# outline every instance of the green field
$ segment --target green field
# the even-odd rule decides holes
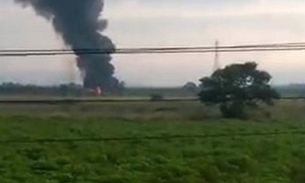
[[[251,120],[242,121],[221,119],[218,112],[213,108],[207,108],[198,103],[165,103],[159,102],[155,103],[115,104],[85,104],[72,106],[44,105],[4,105],[0,107],[0,183],[141,183],[225,183],[270,183],[286,182],[291,183],[305,183],[305,112],[305,105],[303,101],[279,102],[275,108],[264,108],[259,112],[252,113]],[[20,140],[55,139],[129,138],[148,137],[164,137],[156,140],[147,140],[76,142],[71,141],[59,142],[21,143]],[[171,139],[167,137],[176,135],[191,136],[198,135],[207,135],[207,138],[183,138]]]

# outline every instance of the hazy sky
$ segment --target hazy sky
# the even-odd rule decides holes
[[[293,42],[305,42],[305,1],[301,0],[243,0],[241,4],[240,0],[168,0],[164,1],[142,0],[106,0],[103,16],[109,20],[109,25],[105,33],[112,38],[117,47],[144,47],[167,46],[212,46],[217,38],[221,45]],[[188,81],[195,81],[204,76],[211,74],[213,65],[214,54],[197,54],[169,55],[144,55],[114,56],[113,63],[116,68],[116,76],[125,81],[130,86],[175,86],[182,85]],[[42,18],[35,15],[31,8],[23,8],[13,3],[13,0],[0,0],[0,49],[21,48],[33,49],[64,48],[61,38],[55,34],[50,24]],[[12,81],[37,84],[52,84],[79,81],[79,74],[74,62],[74,56],[56,57],[0,58],[0,81]],[[256,61],[260,64],[260,68],[268,71],[274,76],[273,83],[276,84],[305,82],[305,52],[247,53],[229,53],[220,55],[221,66],[235,62]]]

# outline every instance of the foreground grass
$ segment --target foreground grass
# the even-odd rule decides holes
[[[159,140],[96,142],[36,143],[18,143],[10,144],[0,143],[0,183],[90,183],[160,183],[223,183],[221,182],[232,183],[240,182],[244,183],[279,182],[287,183],[291,182],[296,183],[305,182],[305,169],[303,165],[305,161],[305,135],[299,134],[292,135],[262,136],[238,136],[198,139],[163,139]],[[0,140],[34,139],[53,138],[57,139],[68,138],[123,137],[182,135],[253,133],[265,132],[296,131],[305,130],[305,125],[302,120],[296,121],[275,122],[271,123],[267,121],[263,122],[215,120],[194,121],[186,120],[128,120],[108,118],[46,117],[27,117],[23,116],[11,117],[0,117]]]

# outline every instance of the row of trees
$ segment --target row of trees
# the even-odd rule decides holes
[[[92,94],[93,93],[88,90],[84,89],[82,85],[74,84],[75,83],[57,85],[55,86],[47,86],[27,85],[23,85],[19,83],[7,82],[8,83],[4,83],[0,84],[0,94],[3,95],[27,95],[48,96],[76,96],[74,97],[80,96],[84,96]],[[116,94],[120,94],[124,91],[125,85],[123,82],[118,85],[117,90],[112,93]]]
[[[2,83],[0,86],[0,94],[3,95],[30,95],[51,96],[61,96],[72,95],[76,96],[81,95],[82,90],[82,86],[73,83],[69,84],[64,84],[56,86],[45,86],[29,85],[25,85],[18,83],[8,82],[6,83]]]

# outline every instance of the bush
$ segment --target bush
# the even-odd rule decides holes
[[[152,94],[150,100],[153,101],[160,101],[164,100],[164,97],[162,95],[158,94]]]

